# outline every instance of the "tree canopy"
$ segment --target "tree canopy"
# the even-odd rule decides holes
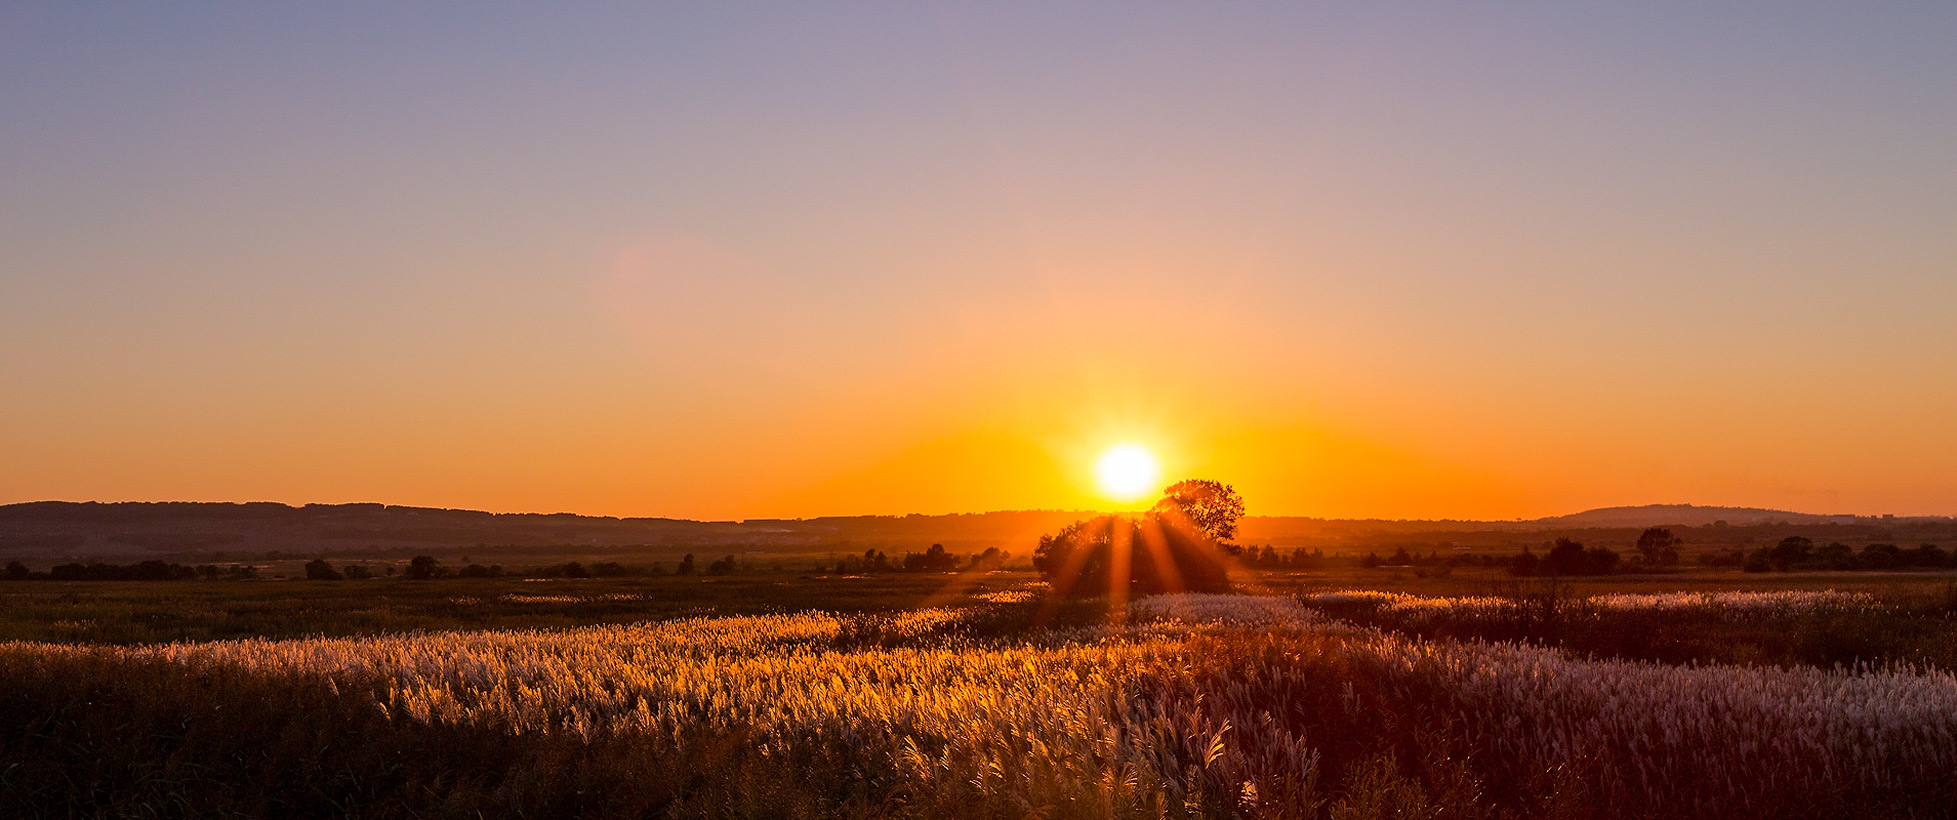
[[[1201,479],[1189,479],[1175,483],[1166,489],[1163,498],[1154,505],[1152,512],[1164,515],[1180,515],[1207,538],[1219,544],[1228,544],[1235,536],[1238,522],[1245,513],[1244,501],[1231,486],[1217,481]]]

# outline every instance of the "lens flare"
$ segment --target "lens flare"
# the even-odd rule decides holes
[[[1157,489],[1160,471],[1157,460],[1149,450],[1139,445],[1125,444],[1108,449],[1099,459],[1096,469],[1099,486],[1104,494],[1117,501],[1132,501]]]

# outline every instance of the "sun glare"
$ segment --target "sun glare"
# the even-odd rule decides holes
[[[1139,445],[1123,444],[1111,448],[1100,457],[1096,469],[1099,486],[1104,494],[1117,501],[1131,501],[1157,489],[1160,470],[1157,460],[1149,450]]]

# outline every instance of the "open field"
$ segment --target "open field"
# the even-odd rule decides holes
[[[914,608],[947,593],[947,576],[898,573],[823,576],[767,572],[718,576],[527,580],[517,578],[311,582],[299,580],[154,582],[19,582],[0,586],[0,639],[82,643],[139,643],[257,637],[352,636],[441,629],[546,628],[656,620],[711,614],[758,614],[820,609],[838,612],[872,612]],[[1032,573],[979,574],[951,587],[969,595],[990,592],[1030,582]]]
[[[1036,583],[1039,576],[1028,570],[957,574],[921,573],[831,574],[767,570],[719,576],[660,576],[579,579],[447,578],[423,582],[389,578],[334,582],[291,580],[156,582],[0,582],[0,640],[121,644],[262,637],[355,636],[444,629],[552,628],[712,615],[787,613],[816,609],[842,613],[879,612],[971,602],[979,595]],[[1436,572],[1387,567],[1368,569],[1340,566],[1316,572],[1239,572],[1236,584],[1247,593],[1287,596],[1357,588],[1431,596],[1478,596],[1554,588],[1566,595],[1800,589],[1866,591],[1890,597],[1939,602],[1957,582],[1957,572],[1864,572],[1751,574],[1725,569],[1658,574],[1568,578],[1551,581],[1516,579],[1495,568],[1462,568]]]
[[[1948,578],[1930,573],[1893,578],[1707,573],[1526,586],[1500,576],[1356,570],[1242,576],[1243,596],[1142,598],[1112,619],[1103,600],[1049,606],[1030,573],[912,574],[637,579],[27,584],[8,587],[7,630],[39,639],[0,645],[0,784],[21,816],[566,817],[1656,817],[1943,817],[1956,802],[1957,682],[1926,648],[1953,642]],[[190,635],[247,634],[254,623],[273,639],[167,642]],[[1786,635],[1833,636],[1820,663]]]

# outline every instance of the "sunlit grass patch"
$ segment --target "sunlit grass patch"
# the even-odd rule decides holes
[[[1594,816],[1638,817],[1677,811],[1719,817],[1784,816],[1796,810],[1875,803],[1908,813],[1951,797],[1947,774],[1957,763],[1957,678],[1899,663],[1854,669],[1713,665],[1685,666],[1589,658],[1535,645],[1427,640],[1324,621],[1292,598],[1185,594],[1142,598],[1108,624],[1008,635],[968,633],[996,612],[1038,608],[1037,600],[866,616],[813,612],[554,629],[194,643],[119,648],[16,644],[0,646],[7,675],[38,669],[178,669],[211,679],[314,680],[400,725],[463,730],[597,749],[620,741],[677,751],[700,737],[737,737],[768,760],[797,760],[811,776],[851,779],[853,793],[882,794],[922,816],[1314,816],[1382,789],[1435,806],[1496,806],[1530,817],[1552,797]],[[1640,599],[1604,607],[1673,618],[1669,601]],[[730,779],[718,785],[734,800],[746,786]],[[161,696],[143,708],[168,711],[174,706]],[[1358,596],[1386,607],[1404,598]]]

